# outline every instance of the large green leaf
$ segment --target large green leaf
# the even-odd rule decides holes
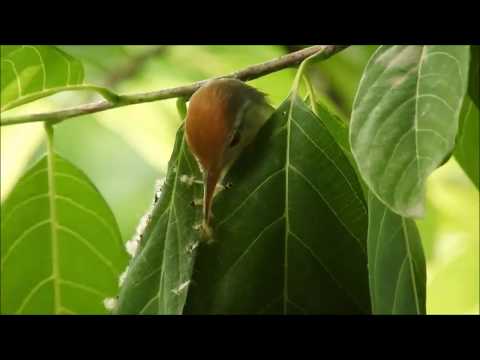
[[[96,314],[106,313],[103,303],[103,299],[115,296],[118,292],[118,277],[126,265],[127,257],[120,236],[117,224],[110,209],[100,194],[84,173],[69,162],[57,155],[47,155],[35,164],[19,181],[1,208],[1,311],[5,314],[63,314],[67,313]]]
[[[480,150],[479,143],[480,129],[479,131],[480,115],[479,109],[480,97],[480,81],[479,77],[480,67],[480,46],[471,46],[471,58],[469,76],[469,88],[468,93],[465,97],[460,116],[459,133],[457,137],[454,154],[456,159],[469,177],[479,190],[480,186],[479,173],[480,161],[479,156]]]
[[[255,143],[234,166],[225,181],[233,183],[231,189],[220,193],[213,206],[215,242],[211,245],[199,247],[185,312],[191,314],[205,313],[254,314],[316,314],[370,313],[366,260],[366,247],[367,215],[362,193],[354,172],[343,152],[320,120],[297,98],[293,101],[289,98],[279,108],[261,131]]]
[[[415,222],[411,219],[403,218],[393,212],[381,202],[370,192],[369,197],[369,215],[368,250],[369,276],[373,314],[426,314],[426,270],[425,259],[418,231]]]
[[[409,217],[423,216],[424,206],[425,181],[429,174],[437,168],[452,151],[458,127],[459,114],[467,85],[467,76],[469,60],[469,46],[382,46],[375,53],[367,65],[354,102],[350,132],[350,140],[353,154],[363,178],[371,190],[396,213]]]
[[[40,45],[1,45],[0,49],[1,69],[0,75],[1,79],[1,103],[0,112],[64,90],[71,88],[83,83],[84,73],[83,67],[81,63],[75,59],[54,46]]]
[[[120,295],[118,313],[178,313],[197,314],[220,313],[370,313],[366,253],[367,215],[362,193],[354,172],[348,161],[320,120],[298,98],[294,103],[287,99],[267,123],[254,142],[232,168],[225,181],[233,185],[218,194],[213,205],[214,219],[214,244],[201,243],[193,252],[186,250],[198,241],[198,234],[194,227],[200,220],[201,210],[190,205],[193,199],[201,197],[201,186],[187,184],[181,180],[190,175],[199,177],[198,169],[183,140],[183,131],[179,131],[162,196],[154,209],[139,252],[132,262]]]
[[[372,310],[374,314],[425,314],[425,293],[426,289],[425,262],[423,250],[415,223],[411,220],[403,218],[390,210],[364,187],[364,191],[369,199],[369,233],[367,241],[368,255],[368,263]],[[354,169],[358,170],[355,165],[348,142],[348,128],[343,125],[343,121],[334,115],[327,116],[325,107],[318,102],[313,105],[315,111],[350,160]],[[401,269],[407,264],[412,267]]]
[[[145,229],[139,229],[141,233],[141,239],[138,250],[129,267],[124,284],[120,292],[117,313],[122,314],[181,314],[184,306],[196,251],[194,244],[198,242],[198,234],[194,227],[200,220],[201,208],[192,206],[193,199],[202,197],[202,186],[190,185],[184,181],[185,176],[194,176],[198,179],[200,175],[197,164],[188,149],[184,139],[182,126],[178,133],[166,178],[159,200],[150,214]]]
[[[349,159],[352,165],[355,166],[355,164],[352,154],[351,156],[350,145],[348,139],[348,127],[347,122],[331,109],[328,108],[322,99],[317,98],[316,101],[311,102],[312,110],[319,118],[328,130],[333,137],[344,153]]]

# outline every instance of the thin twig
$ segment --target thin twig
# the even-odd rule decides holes
[[[102,101],[78,106],[63,110],[50,112],[6,117],[2,118],[0,123],[2,126],[16,124],[43,121],[54,123],[62,121],[66,119],[88,114],[95,113],[124,106],[137,104],[173,98],[183,97],[188,98],[205,83],[212,79],[206,79],[189,85],[172,88],[164,89],[158,91],[120,96],[120,100],[114,103],[106,101]],[[319,45],[309,47],[280,57],[266,62],[250,66],[244,69],[216,78],[233,78],[245,81],[252,80],[286,68],[296,66],[311,55],[318,53],[318,59],[324,60],[349,46],[341,45]]]

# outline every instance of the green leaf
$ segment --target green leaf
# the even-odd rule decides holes
[[[471,46],[471,57],[469,77],[469,88],[468,93],[465,97],[460,116],[459,132],[457,136],[456,145],[454,153],[455,158],[478,189],[480,188],[479,171],[480,161],[479,156],[480,150],[479,143],[480,129],[479,131],[480,114],[479,109],[480,97],[479,93],[480,81],[479,77],[480,65],[479,61],[480,55],[480,46]]]
[[[198,242],[198,234],[194,227],[200,220],[201,207],[195,207],[191,204],[194,199],[202,197],[202,187],[195,183],[190,185],[184,179],[191,176],[201,178],[196,162],[187,148],[183,137],[183,124],[178,133],[165,182],[162,187],[161,195],[150,214],[147,214],[148,223],[141,235],[141,240],[136,255],[132,260],[123,285],[120,291],[117,314],[181,314],[184,306],[196,251],[195,246]]]
[[[466,91],[469,54],[469,46],[381,46],[375,53],[367,65],[354,102],[350,132],[350,140],[353,154],[363,178],[372,192],[395,212],[405,217],[421,217],[424,211],[425,182],[430,173],[436,169],[453,149],[461,106]]]
[[[215,242],[211,245],[201,245],[198,250],[185,310],[186,314],[319,314],[370,313],[370,306],[366,260],[367,213],[360,186],[353,170],[342,151],[321,121],[297,97],[293,102],[290,97],[277,110],[258,135],[256,140],[232,168],[225,181],[232,184],[231,188],[218,193],[213,205],[214,220],[213,225]]]
[[[72,313],[87,314],[102,314],[107,312],[103,304],[104,298],[113,297],[118,293],[118,277],[126,265],[127,258],[116,222],[109,207],[98,191],[85,174],[68,161],[57,155],[49,154],[35,164],[19,181],[1,208],[1,311],[6,314],[68,314]]]
[[[81,63],[66,53],[53,46],[41,45],[2,45],[0,48],[1,70],[1,106],[0,111],[3,111],[70,88],[76,88],[76,85],[82,84],[84,77],[84,71]]]
[[[426,314],[426,270],[425,259],[418,230],[413,220],[404,218],[391,211],[370,192],[369,199],[369,216],[368,249],[369,277],[373,314]]]
[[[152,212],[137,254],[133,260],[120,293],[118,314],[286,313],[370,313],[366,253],[367,217],[362,193],[354,172],[341,150],[318,118],[298,99],[294,103],[287,99],[266,124],[254,142],[231,169],[225,181],[233,186],[217,194],[213,206],[214,218],[213,222],[214,242],[210,245],[199,243],[198,231],[193,228],[201,221],[201,208],[192,206],[192,200],[202,197],[202,185],[188,183],[188,177],[200,178],[198,167],[183,138],[183,129],[179,130],[162,195]]]
[[[419,234],[415,224],[412,220],[403,218],[391,211],[370,192],[364,186],[364,192],[369,199],[369,234],[367,238],[369,278],[373,314],[425,314],[425,300],[426,283],[425,278],[425,261]],[[327,110],[317,101],[314,105],[315,112],[330,131],[347,156],[351,161],[353,167],[357,171],[348,142],[348,129],[336,115],[327,116]],[[414,272],[406,273],[404,268],[400,274],[403,259],[413,266]]]
[[[353,158],[351,154],[350,145],[348,139],[348,128],[347,124],[339,115],[335,114],[333,109],[329,109],[323,100],[318,98],[311,102],[312,110],[323,123],[330,133],[347,156],[353,165],[355,164]]]

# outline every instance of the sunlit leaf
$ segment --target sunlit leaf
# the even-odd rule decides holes
[[[1,45],[0,49],[1,69],[0,75],[1,79],[1,103],[0,112],[70,88],[83,83],[84,73],[82,64],[74,58],[53,46],[41,45]]]
[[[480,129],[479,131],[480,115],[479,109],[480,99],[479,91],[480,83],[479,75],[480,69],[480,65],[479,61],[480,55],[480,46],[471,46],[471,52],[472,56],[470,64],[469,79],[469,88],[468,93],[465,97],[460,116],[459,133],[457,137],[455,151],[454,153],[455,157],[466,173],[479,190],[480,186],[479,173],[480,161],[480,150],[479,143]]]
[[[430,173],[436,169],[453,149],[461,106],[466,89],[469,57],[469,46],[382,46],[375,53],[366,68],[358,90],[353,109],[350,133],[350,138],[353,154],[363,178],[373,192],[396,213],[409,217],[418,217],[423,215],[424,205],[425,182]]]
[[[118,293],[118,277],[126,265],[127,258],[120,236],[117,224],[110,209],[100,194],[84,173],[59,155],[43,156],[19,181],[1,208],[1,311],[5,314],[60,314],[64,313],[99,314],[106,313],[103,303],[104,298],[113,297]]]

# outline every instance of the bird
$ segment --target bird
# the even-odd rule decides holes
[[[203,233],[207,238],[211,238],[212,232],[210,225],[212,214],[211,210],[213,199],[225,176],[246,147],[253,141],[260,130],[274,112],[274,108],[269,103],[266,94],[240,80],[229,78],[209,80],[195,92],[190,99],[185,120],[185,131],[187,145],[197,161],[203,177],[203,207],[201,228]]]

